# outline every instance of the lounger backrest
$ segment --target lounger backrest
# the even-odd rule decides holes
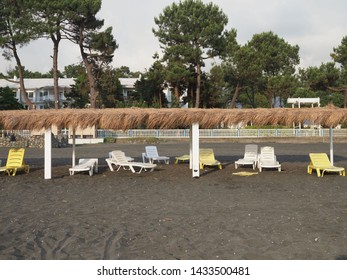
[[[19,167],[23,166],[24,161],[24,157],[25,149],[23,148],[15,149],[17,148],[11,148],[9,151],[6,166],[13,167]]]
[[[276,158],[274,152],[274,148],[269,146],[265,146],[267,147],[261,147],[260,160],[263,161],[272,162],[276,161]]]
[[[199,151],[200,157],[200,161],[204,160],[205,161],[215,161],[215,157],[214,154],[213,149],[205,148],[207,149],[200,149]]]
[[[254,160],[256,161],[258,156],[258,145],[254,144],[249,144],[245,145],[245,152],[244,157],[245,159]]]
[[[146,155],[146,156],[150,158],[159,157],[157,147],[155,146],[147,146],[145,147]]]
[[[312,165],[315,166],[327,167],[331,166],[331,163],[326,153],[310,153],[309,155]]]
[[[128,163],[128,160],[127,160],[124,152],[119,150],[114,150],[116,151],[112,151],[112,158],[116,161],[121,164],[124,163]]]

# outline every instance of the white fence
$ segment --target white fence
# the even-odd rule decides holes
[[[200,138],[252,138],[275,137],[329,137],[329,129],[200,129]],[[173,138],[189,138],[190,129],[132,129],[124,131],[118,130],[99,130],[97,132],[97,138]],[[347,129],[334,129],[333,132],[334,137],[347,137]]]
[[[281,138],[298,137],[329,137],[329,129],[300,129],[295,129],[200,129],[200,138],[245,138],[256,138],[277,137]],[[190,130],[188,129],[132,129],[124,131],[120,130],[109,130],[97,129],[97,138],[141,138],[176,139],[189,138]],[[24,137],[31,137],[31,131],[27,130],[12,130],[10,131],[0,130],[0,138],[10,137],[12,135],[18,135]],[[333,129],[333,137],[347,137],[347,129]]]

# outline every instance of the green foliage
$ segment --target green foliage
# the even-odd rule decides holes
[[[89,102],[89,85],[86,73],[85,67],[82,65],[67,65],[64,72],[69,78],[70,75],[75,78],[75,85],[72,86],[71,92],[66,94],[67,99],[69,103],[64,105],[69,106],[73,108],[84,108],[88,106]]]
[[[340,63],[342,67],[347,67],[347,36],[344,36],[342,40],[341,45],[337,46],[339,47],[333,48],[333,52],[334,51],[331,55],[331,56],[334,60],[336,62]]]
[[[279,36],[271,32],[266,32],[254,35],[249,43],[249,46],[254,49],[258,56],[257,62],[261,64],[263,70],[266,76],[274,76],[282,74],[293,74],[295,71],[295,66],[299,64],[299,45],[292,46],[283,39],[278,37]]]
[[[98,86],[100,93],[99,98],[100,106],[98,107],[113,108],[117,107],[119,101],[123,101],[123,94],[121,85],[116,75],[117,75],[116,71],[110,67],[102,69],[103,70],[98,80]]]
[[[52,78],[53,76],[53,69],[46,73],[41,73],[37,71],[33,72],[29,70],[26,70],[25,67],[22,67],[23,77],[32,79],[35,78]],[[14,76],[18,77],[18,72],[19,74],[18,67],[17,65],[15,68],[15,69],[8,71],[6,76],[9,78],[13,78]],[[62,73],[59,70],[58,72],[58,76],[59,78],[63,78],[64,77]]]
[[[129,104],[134,104],[134,101],[140,102],[143,106],[153,107],[158,108],[167,107],[167,101],[163,92],[165,79],[165,72],[164,67],[160,61],[161,60],[156,60],[148,71],[141,78],[135,85],[136,92],[128,100]]]
[[[219,55],[223,52],[225,45],[224,29],[228,21],[227,17],[217,6],[212,3],[206,4],[199,0],[187,0],[178,3],[174,3],[170,6],[166,7],[160,15],[154,19],[158,28],[153,30],[154,35],[158,38],[164,50],[164,60],[173,63],[181,65],[186,65],[188,70],[189,64],[196,67],[196,103],[195,107],[199,107],[200,103],[200,98],[201,68],[204,64],[204,59],[211,58]]]
[[[0,88],[0,110],[15,110],[24,109],[22,105],[18,102],[12,90],[8,87],[4,88]]]

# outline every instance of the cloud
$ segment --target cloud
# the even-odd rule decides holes
[[[347,22],[346,18],[347,0],[290,0],[212,0],[213,3],[220,7],[229,18],[228,29],[233,28],[237,30],[239,43],[243,44],[252,39],[253,35],[258,33],[272,31],[289,43],[300,47],[301,67],[318,66],[322,63],[331,61],[330,54],[341,42],[343,37],[347,35]],[[103,0],[101,12],[97,15],[105,20],[105,27],[112,26],[114,36],[119,46],[115,53],[113,66],[118,67],[123,65],[127,66],[133,71],[142,71],[149,68],[153,62],[152,56],[156,52],[161,52],[159,42],[152,32],[152,28],[155,27],[154,18],[160,14],[166,6],[179,1],[167,0],[131,0],[125,1]],[[48,40],[41,39],[19,50],[25,68],[33,71],[48,72],[51,68],[52,43]],[[78,63],[80,59],[78,48],[70,43],[63,42],[60,51],[60,69],[63,70],[66,65]],[[15,62],[10,63],[1,58],[0,63],[0,72],[5,72],[10,67],[15,68]],[[204,0],[206,4],[212,1]]]

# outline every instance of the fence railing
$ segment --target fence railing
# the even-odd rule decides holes
[[[280,138],[297,137],[329,137],[329,129],[268,129],[239,129],[199,129],[200,138],[255,138],[278,137]],[[190,129],[130,129],[125,131],[119,130],[109,130],[97,129],[97,138],[160,138],[164,139],[165,138],[172,139],[189,138],[190,133]],[[31,130],[0,130],[0,138],[10,137],[11,135],[20,136],[26,138],[31,136]],[[347,129],[333,129],[333,137],[347,137]],[[68,130],[64,132],[68,135]]]
[[[295,129],[199,129],[200,138],[252,138],[275,137],[329,137],[329,129],[300,129]],[[190,129],[132,129],[124,131],[118,130],[107,130],[97,129],[97,138],[150,138],[148,137],[157,138],[189,138],[190,133]],[[347,137],[347,129],[333,129],[333,133],[334,137]]]

